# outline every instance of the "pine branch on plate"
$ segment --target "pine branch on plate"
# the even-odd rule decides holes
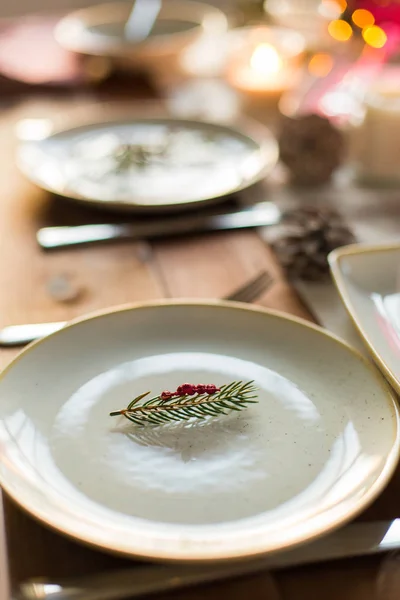
[[[164,391],[159,395],[144,401],[150,392],[140,395],[132,400],[126,409],[112,412],[110,416],[124,416],[135,424],[141,426],[148,424],[159,425],[175,421],[187,421],[193,418],[203,418],[225,415],[230,411],[241,411],[250,404],[257,403],[256,388],[251,381],[246,383],[240,382],[234,382],[224,385],[219,388],[212,384],[208,385],[201,385],[184,384],[178,387],[176,392]]]

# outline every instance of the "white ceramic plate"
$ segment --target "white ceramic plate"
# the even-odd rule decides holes
[[[357,329],[377,364],[396,390],[400,394],[400,244],[373,245],[358,244],[342,248],[333,252],[330,257],[331,270],[336,284],[344,304]]]
[[[216,124],[168,118],[144,118],[140,119],[121,119],[72,128],[51,135],[42,140],[24,143],[18,151],[18,163],[25,175],[41,187],[57,194],[73,198],[89,204],[108,209],[147,210],[195,207],[248,187],[265,176],[276,163],[278,154],[276,141],[266,129],[259,127],[260,140],[240,131]]]
[[[358,513],[380,493],[396,467],[399,451],[399,413],[388,387],[373,366],[342,342],[314,326],[260,309],[225,303],[175,302],[152,304],[105,313],[76,323],[28,347],[5,371],[0,381],[0,483],[17,502],[42,521],[75,538],[121,553],[161,559],[212,560],[255,555],[288,548],[332,530]],[[235,380],[254,380],[259,389],[259,402],[243,411],[203,422],[152,429],[137,429],[122,417],[111,418],[108,412],[125,407],[134,396],[151,389],[154,394],[186,382],[222,384]]]

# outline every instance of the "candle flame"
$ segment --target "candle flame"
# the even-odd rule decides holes
[[[267,43],[262,43],[256,47],[251,57],[250,62],[251,67],[253,70],[261,75],[270,75],[277,74],[282,68],[283,62],[276,49],[271,45]]]

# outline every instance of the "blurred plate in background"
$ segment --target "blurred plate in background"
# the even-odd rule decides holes
[[[116,2],[98,5],[74,12],[61,19],[55,30],[55,39],[65,49],[82,55],[111,58],[114,66],[128,71],[133,70],[147,71],[156,76],[161,75],[168,69],[179,74],[181,70],[180,61],[181,53],[203,37],[223,37],[228,31],[228,20],[224,12],[213,6],[200,2],[189,0],[170,0],[162,3],[161,10],[147,38],[139,43],[132,42],[127,33],[127,25],[132,9],[132,2]]]
[[[257,125],[257,140],[244,132],[225,126],[209,123],[168,118],[147,118],[104,122],[68,129],[49,136],[44,139],[22,144],[18,153],[18,163],[24,174],[39,186],[56,194],[76,199],[101,208],[122,209],[167,209],[188,207],[206,203],[246,188],[263,178],[276,164],[278,157],[277,143],[269,130]]]

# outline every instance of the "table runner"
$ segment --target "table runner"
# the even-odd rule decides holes
[[[43,117],[71,112],[70,104],[37,101],[5,113],[0,118],[0,277],[0,326],[14,323],[71,319],[78,315],[117,304],[166,297],[220,297],[242,284],[262,269],[267,269],[275,276],[275,284],[257,303],[310,319],[312,319],[295,292],[285,280],[268,246],[254,231],[220,233],[175,240],[133,243],[128,242],[47,253],[40,251],[34,238],[38,226],[51,223],[78,222],[105,219],[104,215],[85,210],[79,206],[56,199],[36,188],[22,177],[14,164],[15,126],[20,118]],[[377,589],[381,586],[382,558],[371,558],[290,570],[250,577],[174,594],[169,597],[193,600],[208,594],[211,599],[221,597],[278,600],[308,600],[323,594],[326,600],[378,600]],[[5,527],[7,535],[8,557],[11,585],[31,576],[56,577],[88,573],[133,563],[88,548],[48,530],[19,509],[7,497],[3,497]],[[390,518],[399,515],[400,477],[399,471],[386,491],[362,518]],[[49,283],[58,276],[64,277],[77,292],[75,301],[58,302],[49,294]],[[15,354],[15,350],[1,350],[0,355],[1,366],[7,364]],[[77,107],[83,114],[89,110],[88,103],[81,99]],[[293,203],[293,197],[281,196],[282,205]],[[383,600],[392,600],[386,593]],[[400,597],[400,584],[396,588]]]

